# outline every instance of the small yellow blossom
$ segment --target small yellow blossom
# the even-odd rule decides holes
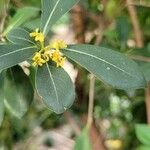
[[[40,52],[36,52],[32,59],[33,61],[32,65],[34,66],[34,67],[39,65],[40,66],[41,66],[45,63],[47,62],[42,58],[42,56]]]
[[[44,37],[43,33],[39,32],[39,29],[35,29],[37,30],[33,32],[31,34],[30,32],[30,37],[34,37],[36,42],[37,41],[38,41],[42,43],[43,41],[44,43]]]
[[[49,49],[49,51],[45,51],[43,55],[44,58],[47,63],[51,58],[52,56],[52,53]]]
[[[57,40],[53,42],[52,42],[50,46],[51,46],[52,49],[59,50],[65,48],[67,48],[67,46],[63,40]]]
[[[62,58],[58,59],[56,63],[57,67],[63,67],[64,63],[66,58],[64,57],[60,57]]]
[[[60,52],[57,50],[55,50],[52,54],[51,58],[53,62],[54,61],[55,62],[57,67],[62,67],[64,65],[65,57],[62,57]]]
[[[35,41],[44,42],[44,37],[43,33],[39,32],[41,33],[37,33],[39,34],[35,37]]]
[[[30,33],[30,37],[36,37],[38,35],[39,31],[38,27],[35,31]]]

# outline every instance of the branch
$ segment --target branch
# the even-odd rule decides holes
[[[94,107],[94,91],[95,87],[94,89],[95,85],[95,78],[93,74],[90,74],[90,80],[89,95],[89,100],[88,111],[87,126],[89,129],[91,127],[93,120],[93,113],[94,109],[93,111]]]
[[[136,10],[134,5],[130,5],[133,4],[133,0],[126,0],[127,7],[131,20],[132,23],[135,36],[135,38],[137,46],[138,47],[140,48],[143,47],[143,39],[142,34],[139,23]]]
[[[147,62],[149,63],[150,61],[150,57],[148,57],[137,55],[132,56],[134,55],[128,57],[131,57],[129,58],[140,61]]]

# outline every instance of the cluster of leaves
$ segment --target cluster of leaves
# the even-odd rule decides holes
[[[34,17],[30,14],[37,14],[40,10],[36,8],[25,8],[18,11],[14,17],[10,21],[11,24],[6,29],[2,35],[6,36],[9,42],[5,43],[1,43],[0,48],[0,56],[1,84],[1,102],[3,105],[4,100],[7,107],[11,109],[14,114],[21,111],[19,118],[23,115],[26,110],[24,109],[26,104],[23,103],[24,99],[27,96],[33,97],[33,89],[30,83],[30,80],[23,85],[25,77],[19,79],[20,74],[16,73],[15,69],[12,67],[24,61],[29,61],[33,55],[37,50],[39,45],[33,41],[29,35],[30,30],[26,28],[15,28],[19,26],[29,18]],[[106,48],[92,45],[68,45],[68,48],[62,49],[62,53],[68,58],[79,64],[94,74],[100,79],[116,88],[127,90],[128,89],[135,89],[147,86],[146,85],[146,81],[137,64],[122,54],[111,49]],[[74,86],[70,78],[64,70],[63,68],[57,68],[52,64],[48,63],[43,66],[35,69],[35,79],[33,87],[35,87],[39,94],[42,98],[44,102],[50,109],[59,114],[64,112],[68,108],[72,105],[75,98],[75,91]],[[59,18],[72,8],[79,0],[72,0],[68,1],[60,0],[43,0],[42,3],[41,26],[39,26],[40,30],[44,34],[45,39],[51,28],[56,22]],[[1,115],[2,117],[4,107],[1,104]],[[26,90],[27,88],[30,89],[30,95]],[[20,88],[22,84],[23,88]]]

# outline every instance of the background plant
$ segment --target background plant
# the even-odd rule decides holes
[[[96,46],[82,45],[68,45],[68,49],[73,49],[73,51],[68,51],[64,49],[62,51],[65,55],[77,62],[102,79],[106,82],[118,88],[124,89],[127,91],[131,88],[138,88],[146,85],[144,78],[137,65],[123,55],[119,54],[114,51],[110,50],[112,47],[123,53],[134,54],[142,55],[141,50],[133,49],[128,48],[127,42],[128,38],[133,36],[130,31],[131,31],[127,13],[121,10],[117,10],[113,15],[116,6],[120,5],[119,1],[115,3],[116,2],[111,1],[107,4],[105,10],[103,14],[102,8],[103,4],[97,1],[93,2],[89,1],[88,3],[84,3],[84,7],[88,7],[90,13],[99,14],[102,10],[102,14],[108,16],[108,21],[116,20],[117,24],[114,28],[113,25],[109,25],[107,29],[104,30],[104,38],[100,45],[102,45],[109,48],[100,48]],[[137,112],[135,108],[142,103],[143,95],[143,90],[136,92],[127,92],[127,94],[121,90],[114,90],[109,86],[105,84],[105,85],[96,80],[96,84],[95,99],[97,99],[95,103],[95,120],[99,122],[103,117],[110,116],[108,120],[112,120],[117,117],[118,119],[111,122],[111,134],[105,139],[114,138],[118,138],[118,136],[123,136],[115,134],[117,127],[121,125],[125,117],[125,121],[127,124],[135,117],[132,113],[132,111]],[[35,86],[34,74],[35,70],[34,68],[30,67],[31,73],[28,80],[27,76],[24,73],[21,68],[18,67],[12,68],[2,72],[2,84],[3,82],[3,76],[5,76],[4,89],[5,93],[9,92],[8,93],[5,99],[5,105],[10,111],[14,115],[18,117],[22,117],[27,110],[27,106],[30,105],[33,98],[33,89]],[[0,47],[6,51],[1,51],[2,55],[7,52],[15,50],[19,48],[26,48],[29,43],[19,39],[12,36],[24,38],[32,40],[29,36],[29,32],[33,31],[35,28],[39,27],[38,24],[40,25],[40,19],[36,19],[24,24],[29,18],[36,18],[36,14],[39,15],[41,9],[37,9],[29,7],[18,11],[19,16],[22,13],[21,17],[18,16],[17,13],[9,20],[10,24],[6,26],[6,28],[3,33],[3,42],[6,36],[9,41],[14,44],[8,45],[4,45],[5,43]],[[0,60],[1,62],[1,69],[5,69],[23,61],[27,59],[32,56],[36,49],[32,49],[33,51],[30,49],[27,55],[27,51],[22,55],[17,58],[17,53],[14,59],[4,57]],[[53,110],[58,113],[62,112],[62,106],[51,102],[49,98],[47,99],[48,96],[44,94],[42,96],[47,103],[49,107]],[[123,102],[125,101],[130,105],[125,109],[124,106],[120,107],[120,111],[124,111],[124,115],[121,115],[113,110],[117,107],[118,111],[120,104],[114,100],[114,105],[112,100],[115,94],[117,95],[119,100]],[[149,79],[149,75],[147,67],[149,63],[140,62],[141,67],[143,71],[146,76],[147,82]],[[93,56],[103,60],[110,60],[108,61],[114,64],[118,67],[109,66],[107,62],[103,63],[97,59],[91,59],[89,55]],[[91,28],[95,28],[96,22],[90,20],[93,18],[89,18],[90,21],[88,24],[89,30],[94,30]],[[20,28],[18,29],[13,29],[12,26],[15,28],[20,25],[24,26],[28,33],[19,32]],[[74,98],[71,98],[62,105],[66,107],[64,108],[70,107],[70,103],[73,103]],[[126,138],[128,133],[133,132],[133,125],[128,126],[129,129],[127,133],[124,138]],[[99,34],[94,36],[89,43],[95,43],[95,40]],[[139,102],[134,102],[130,104],[130,99],[139,99]],[[56,67],[56,74],[60,74],[59,70],[63,70]],[[80,69],[84,77],[88,73]],[[105,111],[109,108],[109,103],[108,99],[110,99],[110,111],[109,115],[108,114],[109,111]],[[87,84],[85,79],[82,81],[78,81],[81,83]],[[129,141],[128,138],[126,145],[130,144],[131,136]],[[34,16],[31,15],[30,11],[35,11]],[[84,112],[84,106],[81,105],[81,111]],[[39,70],[46,70],[43,65]],[[17,101],[13,104],[11,99],[15,99]],[[54,23],[57,18],[54,14],[54,22],[49,23]],[[25,95],[24,99],[20,99],[21,95]],[[15,78],[15,84],[12,76],[12,72]],[[18,80],[17,76],[22,76],[22,78]],[[14,98],[12,97],[12,93],[16,93]],[[148,54],[148,47],[145,48]],[[148,24],[144,24],[146,29]],[[41,86],[40,84],[42,90],[45,85]],[[149,55],[144,53],[145,57]],[[86,96],[86,90],[82,87],[84,90]],[[20,18],[23,20],[16,21]],[[21,83],[25,82],[22,87]],[[47,37],[47,41],[49,41],[49,37]],[[120,17],[120,12],[123,12]],[[26,90],[28,86],[29,91]],[[66,90],[59,90],[64,92]],[[105,99],[101,101],[98,99]],[[69,6],[68,9],[72,9]],[[43,25],[44,23],[47,21],[43,21]],[[98,69],[98,63],[100,67]],[[126,72],[122,71],[120,70],[125,70]],[[59,84],[57,88],[60,88]],[[67,91],[65,95],[67,97]],[[38,78],[42,79],[41,76]],[[3,63],[4,61],[8,63]],[[18,93],[18,88],[20,90]],[[140,116],[138,115],[140,121]],[[73,1],[69,3],[73,3]],[[51,25],[47,27],[51,27]],[[18,74],[16,77],[16,73]],[[50,93],[50,97],[52,96]],[[124,100],[124,96],[126,100]],[[124,128],[124,124],[122,127]],[[146,8],[139,8],[142,9]],[[27,13],[22,12],[24,11]]]

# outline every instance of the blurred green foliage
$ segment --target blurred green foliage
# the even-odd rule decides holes
[[[136,130],[137,138],[135,132],[135,125],[138,123],[146,123],[146,111],[144,99],[144,90],[128,91],[117,90],[97,80],[96,79],[95,92],[95,101],[94,116],[96,124],[102,131],[105,136],[106,140],[113,139],[118,139],[123,142],[121,150],[133,150],[138,147],[138,150],[149,150],[149,128],[145,126],[136,126]],[[150,29],[149,31],[150,24],[150,20],[149,7],[145,7],[141,5],[137,5],[138,16],[142,29],[144,40],[144,48],[138,49],[134,46],[133,33],[131,22],[130,18],[125,8],[125,4],[118,0],[110,0],[106,8],[105,17],[111,22],[107,29],[104,33],[104,37],[101,46],[115,48],[127,55],[139,55],[143,56],[150,57]],[[29,137],[35,127],[39,126],[46,130],[57,127],[65,123],[65,118],[61,115],[56,115],[45,108],[39,99],[35,97],[33,102],[27,104],[30,106],[22,119],[19,119],[11,115],[7,109],[5,115],[4,121],[0,129],[0,145],[9,148],[7,149],[11,149],[14,144]],[[81,69],[77,66],[79,69],[82,77],[79,81],[82,86],[83,91],[82,99],[83,97],[84,101],[80,101],[79,97],[82,95],[77,95],[77,102],[74,104],[72,112],[79,120],[83,113],[84,114],[87,113],[87,109],[88,89],[89,83],[87,79],[88,74],[87,71]],[[40,7],[40,1],[34,0],[17,0],[17,5],[12,1],[10,2],[9,11],[9,16],[13,17],[17,13],[18,7],[29,6],[33,6]],[[104,7],[102,3],[99,3],[99,0],[85,0],[80,3],[85,7],[87,11],[95,15],[98,15],[104,12],[103,11]],[[150,81],[150,64],[142,61],[138,61],[145,76],[147,81]],[[23,25],[26,27],[35,28],[39,21],[40,12],[38,12],[34,17]],[[87,132],[83,130],[80,137],[77,139],[77,143],[88,143]],[[86,25],[89,30],[95,28],[94,23],[91,29],[91,20],[87,20],[87,24]],[[68,24],[68,19],[62,21]],[[144,146],[137,147],[140,145],[139,140]],[[0,109],[0,116],[3,111],[4,110]],[[82,148],[75,148],[78,150],[83,149]],[[80,139],[84,139],[85,141],[80,141]],[[82,146],[82,144],[78,144],[77,146]],[[88,43],[91,43],[96,41],[92,41]],[[0,8],[2,5],[0,2]],[[9,22],[6,23],[8,26]],[[137,3],[140,4],[138,0]],[[1,92],[0,97],[1,99]]]

